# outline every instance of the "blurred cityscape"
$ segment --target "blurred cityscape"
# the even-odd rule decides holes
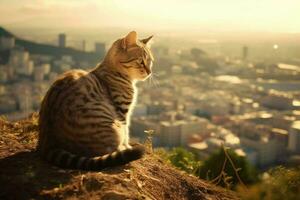
[[[195,41],[190,39],[179,43],[175,46],[171,41],[167,42],[162,38],[153,44],[152,49],[155,59],[152,78],[147,81],[138,84],[139,91],[138,102],[134,111],[131,126],[131,135],[133,139],[144,141],[146,137],[145,130],[155,130],[154,146],[168,148],[182,146],[198,154],[200,158],[207,158],[210,154],[223,145],[234,149],[239,155],[246,156],[249,161],[258,168],[265,169],[279,164],[294,165],[300,163],[300,61],[299,46],[288,43],[271,43],[221,42],[213,40],[204,40],[196,37]],[[73,68],[90,69],[101,61],[112,40],[103,39],[92,44],[86,40],[73,39],[73,43],[68,44],[69,35],[60,32],[55,35],[56,41],[49,42],[46,38],[42,39],[22,39],[22,35],[12,33],[0,27],[0,115],[4,115],[8,120],[16,120],[24,118],[34,111],[38,111],[41,101],[48,88],[60,73]],[[95,47],[89,49],[88,44]]]

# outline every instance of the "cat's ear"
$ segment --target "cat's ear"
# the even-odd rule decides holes
[[[129,47],[137,44],[137,33],[135,31],[131,31],[126,37],[122,39],[121,44],[123,49],[127,49]]]
[[[151,39],[152,41],[153,36],[153,35],[149,37],[141,40],[141,42],[148,46],[149,46]]]

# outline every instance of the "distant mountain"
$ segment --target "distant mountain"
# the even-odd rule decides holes
[[[14,37],[14,35],[6,30],[2,27],[0,27],[0,38],[1,36],[8,37]]]
[[[86,52],[71,48],[67,47],[68,48],[62,48],[57,46],[45,44],[42,44],[22,39],[16,36],[8,31],[2,27],[0,27],[0,38],[1,36],[8,37],[14,37],[16,45],[22,47],[26,50],[32,54],[39,54],[53,56],[57,58],[58,58],[64,55],[68,55],[72,56],[75,61],[86,61],[92,64],[96,64],[98,62],[103,58],[104,54],[104,52],[99,54],[99,52],[95,53],[96,52]],[[0,52],[0,54],[4,54],[6,52]]]

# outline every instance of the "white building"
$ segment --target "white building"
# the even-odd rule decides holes
[[[51,65],[49,63],[45,63],[40,66],[44,69],[43,70],[45,75],[49,74],[51,70]]]
[[[32,75],[34,67],[34,62],[30,59],[29,54],[29,52],[25,51],[22,49],[16,49],[18,48],[11,50],[11,54],[9,60],[9,66],[10,66],[14,69],[17,74],[25,75],[30,76],[28,75]]]
[[[44,79],[44,74],[45,76],[44,69],[43,67],[36,67],[34,70],[34,80],[37,81],[43,81]]]
[[[276,139],[273,138],[263,137],[258,140],[254,140],[251,138],[244,137],[240,137],[242,148],[247,148],[255,150],[257,153],[257,157],[256,161],[257,166],[264,167],[262,166],[267,166],[276,162],[278,159],[277,155],[278,155],[277,147],[277,143]]]
[[[182,146],[187,146],[190,138],[195,134],[200,134],[202,130],[206,128],[207,124],[206,120],[196,116],[181,113],[173,112],[167,112],[162,115],[160,119],[160,134],[159,132],[160,144],[163,146],[169,147]]]

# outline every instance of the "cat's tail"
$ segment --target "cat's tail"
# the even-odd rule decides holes
[[[85,157],[76,155],[61,149],[55,149],[49,150],[46,154],[46,160],[52,164],[62,168],[71,169],[76,169],[96,171],[101,170],[105,168],[117,166],[125,164],[138,159],[142,157],[145,151],[144,147],[140,145],[135,145],[131,149],[127,149],[120,151],[116,151],[112,153],[103,156],[95,157]]]

